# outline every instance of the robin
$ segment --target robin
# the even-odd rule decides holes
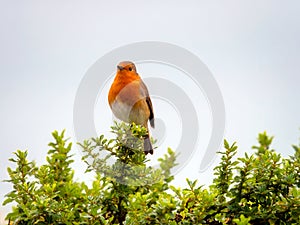
[[[125,122],[129,123],[133,123],[144,126],[147,129],[148,133],[144,138],[144,154],[149,154],[147,153],[153,154],[153,148],[150,139],[148,127],[148,119],[152,128],[154,128],[154,117],[153,108],[150,96],[147,88],[145,84],[137,72],[136,67],[132,62],[128,61],[124,61],[119,63],[117,67],[117,72],[114,80],[109,91],[108,97],[108,101],[112,111],[115,116],[119,119]]]

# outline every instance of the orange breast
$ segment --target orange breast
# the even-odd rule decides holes
[[[132,83],[135,81],[139,81],[139,77],[134,76],[127,76],[129,75],[124,76],[124,74],[121,75],[117,73],[117,74],[111,86],[108,96],[108,100],[110,105],[116,100],[117,96],[120,97],[121,94],[122,98],[125,98],[124,100],[126,101],[126,95],[132,96],[135,94],[133,88],[134,90]]]
[[[141,81],[139,76],[126,76],[126,77],[117,74],[117,75],[111,87],[109,92],[108,99],[110,106],[115,116],[120,119],[124,121],[129,123],[134,122],[137,124],[146,125],[150,113],[146,102],[145,97],[141,91]]]

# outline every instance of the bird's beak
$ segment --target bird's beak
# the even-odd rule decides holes
[[[124,69],[125,68],[119,65],[116,67],[120,70]]]

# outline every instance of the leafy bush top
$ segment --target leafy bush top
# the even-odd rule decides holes
[[[273,138],[264,133],[259,134],[258,140],[259,144],[253,147],[254,153],[250,155],[246,153],[244,157],[236,159],[237,147],[234,142],[231,146],[225,139],[224,144],[225,150],[221,152],[221,162],[214,170],[215,179],[209,189],[198,186],[196,181],[187,180],[188,188],[184,189],[172,186],[170,182],[174,179],[169,170],[175,165],[175,153],[168,148],[168,154],[160,159],[160,169],[155,169],[146,166],[146,158],[142,150],[142,138],[146,132],[144,128],[134,125],[126,125],[122,123],[111,128],[116,137],[109,141],[102,136],[85,141],[80,144],[85,155],[83,159],[87,164],[87,171],[97,171],[95,179],[90,188],[84,183],[75,182],[73,178],[74,172],[69,165],[73,162],[70,152],[72,144],[64,137],[64,133],[53,132],[54,141],[50,143],[46,164],[38,167],[34,162],[27,161],[27,151],[16,150],[14,158],[9,159],[16,164],[16,169],[8,168],[10,179],[6,181],[13,184],[13,190],[5,196],[4,205],[12,202],[16,204],[6,218],[12,223],[17,224],[145,224],[235,224],[239,225],[248,224],[300,224],[300,146],[293,146],[295,152],[293,156],[284,158],[269,147]]]

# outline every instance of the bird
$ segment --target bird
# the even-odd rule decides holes
[[[134,123],[142,126],[147,129],[147,134],[144,138],[144,152],[147,156],[148,153],[153,154],[153,148],[150,139],[149,131],[148,126],[148,120],[151,127],[155,128],[154,119],[154,115],[152,102],[148,91],[147,87],[137,72],[136,66],[133,62],[129,61],[121,61],[117,66],[117,71],[113,82],[110,88],[108,95],[108,101],[111,109],[114,115],[119,119],[125,122],[130,123]]]

